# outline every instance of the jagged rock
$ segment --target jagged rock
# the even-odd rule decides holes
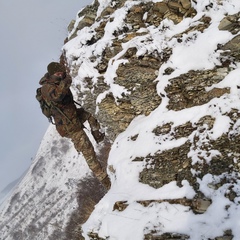
[[[222,49],[220,50],[227,51],[222,55],[227,55],[233,57],[235,61],[239,61],[240,59],[240,37],[239,35],[235,37],[219,49]]]
[[[76,21],[74,20],[73,20],[69,23],[68,28],[68,32],[70,32],[74,29],[74,25]]]
[[[162,20],[166,18],[171,20],[176,24],[180,22],[185,16],[189,17],[193,17],[196,13],[196,12],[192,7],[191,9],[191,4],[188,0],[178,1],[170,0],[172,1],[167,1],[154,3],[154,5],[149,10],[148,16],[146,22],[153,25],[158,26]]]
[[[97,0],[95,0],[94,4],[90,5],[89,5],[83,9],[78,13],[78,17],[82,17],[83,15],[83,19],[79,22],[77,27],[76,27],[74,32],[68,37],[68,40],[70,40],[77,36],[77,31],[78,31],[87,26],[91,26],[95,21],[96,16],[97,12],[97,7],[98,9],[99,4]],[[68,30],[71,30],[73,27],[73,22],[71,22],[68,28]]]
[[[191,169],[194,169],[199,172],[198,177],[203,177],[205,174],[210,173],[214,175],[219,175],[223,172],[228,172],[231,165],[234,171],[238,171],[239,166],[235,160],[238,149],[240,145],[240,140],[239,136],[233,139],[229,138],[227,134],[224,134],[215,140],[211,140],[207,135],[205,139],[199,139],[199,133],[203,133],[212,130],[215,120],[215,119],[210,116],[206,116],[201,119],[195,124],[188,122],[186,124],[173,128],[171,123],[167,123],[163,126],[159,126],[152,131],[157,135],[155,136],[162,136],[161,140],[165,141],[163,135],[167,139],[168,136],[176,139],[189,136],[190,134],[194,134],[193,143],[187,142],[178,148],[173,149],[142,158],[139,158],[134,161],[146,161],[146,167],[140,174],[140,181],[153,187],[158,188],[172,181],[177,181],[177,184],[181,185],[182,180],[186,179],[191,183],[193,187],[197,189],[196,180],[191,173]],[[218,149],[220,152],[217,157],[212,156],[211,164],[207,164],[204,160],[202,164],[198,163],[193,166],[190,164],[191,160],[188,155],[191,148],[198,148],[199,144],[202,146],[199,149],[199,158],[202,152]],[[233,110],[229,115],[232,120],[232,128],[229,129],[229,133],[232,132],[233,127],[237,121],[237,116],[240,116],[240,113]]]
[[[173,199],[153,200],[140,200],[136,202],[146,207],[147,207],[151,204],[154,204],[159,203],[157,204],[168,202],[166,203],[175,204],[179,204],[181,205],[190,207],[192,211],[198,214],[203,214],[208,208],[211,204],[211,200],[209,199],[203,198],[199,198],[189,199],[184,198],[180,199]],[[113,210],[123,211],[130,205],[126,202],[128,201],[119,201],[114,204]]]
[[[168,59],[171,53],[171,49],[167,49],[162,53],[146,53],[141,56],[137,56],[137,49],[131,48],[121,57],[129,61],[128,63],[120,64],[116,72],[117,74],[116,78],[114,79],[115,83],[125,87],[129,94],[126,94],[119,99],[114,99],[111,95],[107,95],[103,101],[98,106],[100,110],[98,116],[99,120],[103,122],[105,126],[108,126],[110,140],[113,140],[118,134],[124,130],[135,116],[142,114],[147,115],[157,107],[161,102],[161,98],[156,91],[156,82],[154,82],[157,76],[159,67]],[[176,23],[182,21],[183,14],[179,12],[179,8],[192,9],[187,0],[180,3],[173,1],[157,3],[141,3],[132,7],[126,17],[126,23],[132,24],[132,28],[123,25],[123,28],[115,32],[113,41],[111,46],[107,46],[101,57],[101,62],[95,67],[101,75],[106,72],[110,59],[122,51],[121,43],[129,41],[135,37],[147,34],[146,32],[135,32],[142,27],[146,27],[146,23],[149,24],[159,25],[164,18],[168,18],[172,20]],[[100,40],[103,36],[107,21],[102,21],[95,30],[97,33],[88,44],[92,44]],[[86,94],[87,100],[84,106],[94,112],[95,107],[94,103],[96,98],[90,92],[86,91],[78,97],[83,98]],[[79,25],[85,24],[85,18],[96,13],[97,4],[95,2],[92,7],[80,12],[81,16],[85,13],[84,19],[80,21]],[[108,7],[101,12],[101,18],[109,16],[114,12],[114,8]],[[91,79],[85,78],[85,82],[88,88],[98,94],[98,84],[92,89],[91,84]],[[122,6],[125,1],[120,1],[115,4]],[[121,35],[125,36],[121,40],[117,37]],[[78,25],[77,30],[82,29]],[[101,76],[98,81],[101,83]],[[147,18],[143,16],[147,14]]]
[[[232,240],[233,238],[233,236],[221,236],[223,237],[218,237],[214,239],[216,240]]]
[[[201,213],[201,214],[205,212],[206,212],[206,211],[211,204],[211,200],[207,199],[194,199],[193,206],[193,211],[195,211],[197,213]]]
[[[153,11],[155,11],[157,15],[157,12],[161,13],[163,16],[161,17],[165,16],[163,15],[169,11],[169,9],[168,4],[165,2],[157,2],[153,7]]]
[[[160,26],[159,25],[163,19],[167,18],[171,20],[176,24],[180,22],[185,16],[192,17],[196,14],[196,12],[192,7],[191,9],[191,4],[189,0],[183,0],[178,2],[173,0],[169,1],[159,2],[153,3],[151,2],[147,3],[143,3],[139,5],[133,6],[127,16],[126,22],[132,24],[134,29],[135,30],[139,29],[142,27],[146,27],[146,23],[151,25],[158,26]]]
[[[162,135],[167,134],[171,131],[171,127],[173,123],[167,123],[161,126],[157,126],[155,129],[154,128],[152,132],[157,136],[158,136]]]
[[[157,235],[153,233],[154,234],[147,234],[144,236],[144,240],[186,240],[190,238],[190,237],[184,234],[174,233],[165,233],[161,235]]]
[[[108,132],[110,140],[111,139],[115,139],[118,134],[126,129],[129,124],[135,116],[135,114],[131,104],[129,101],[123,102],[122,100],[121,104],[117,105],[112,95],[109,95],[105,97],[105,99],[99,104],[100,114],[99,112],[99,117],[105,124],[109,126]]]
[[[169,109],[178,110],[204,104],[214,98],[220,97],[224,94],[229,93],[229,88],[218,89],[220,88],[214,88],[210,91],[206,91],[206,87],[209,87],[219,82],[224,79],[228,72],[228,68],[221,68],[219,69],[210,70],[202,71],[190,71],[186,74],[181,75],[176,78],[170,79],[170,84],[166,88],[167,95],[170,99],[168,107]]]
[[[112,6],[108,6],[104,9],[103,10],[100,17],[97,20],[97,21],[101,19],[103,19],[110,16],[115,10],[122,7],[127,0],[117,0],[115,1],[114,1]]]
[[[141,28],[141,27],[145,27],[145,22],[143,20],[144,14],[148,12],[151,9],[152,5],[151,3],[145,4],[142,3],[142,4],[134,6],[131,9],[126,17],[126,23],[132,24],[133,25],[135,30]]]
[[[223,18],[218,27],[220,31],[221,30],[228,31],[232,33],[233,34],[237,34],[239,32],[240,28],[239,20],[240,18],[240,13],[236,13],[238,14],[230,15],[229,15],[224,18]]]
[[[181,0],[179,1],[184,9],[189,9],[191,6],[191,1],[187,0]]]
[[[131,103],[132,108],[136,115],[143,114],[147,115],[159,105],[161,101],[161,99],[156,91],[156,83],[153,83],[157,76],[156,73],[161,63],[161,61],[153,56],[148,56],[146,55],[141,59],[136,58],[134,54],[128,59],[128,64],[120,65],[117,71],[117,76],[115,82],[122,86],[126,88],[130,94],[127,94],[121,101],[127,101]]]
[[[217,237],[213,240],[232,240],[233,238],[232,231],[230,230],[226,230],[224,233],[224,235],[219,237]]]
[[[156,93],[156,82],[154,82],[157,76],[157,71],[162,63],[164,61],[168,58],[167,54],[163,56],[156,56],[153,54],[146,54],[142,57],[136,57],[136,49],[133,48],[128,50],[122,58],[128,60],[128,63],[124,64],[120,64],[116,72],[117,74],[114,82],[124,87],[130,93],[123,95],[121,99],[117,99],[117,105],[115,99],[110,95],[106,96],[104,100],[99,105],[100,112],[98,118],[108,126],[110,139],[113,139],[121,132],[125,130],[128,125],[135,116],[142,114],[147,115],[159,105],[161,101],[161,97]],[[107,66],[107,61],[103,60],[97,68],[101,74],[100,67],[104,71]],[[87,85],[91,90],[91,83],[90,79],[84,79]],[[94,97],[90,92],[87,97],[91,104],[94,101],[90,100]],[[108,47],[105,52],[108,56],[117,52],[112,52],[109,54],[110,51]],[[100,87],[101,80],[99,83],[95,85],[95,93],[99,92],[96,88]],[[94,108],[92,104],[87,108],[89,109]],[[86,101],[85,104],[88,106]]]
[[[106,240],[102,238],[97,235],[99,234],[92,232],[91,231],[88,235],[90,239],[91,240]]]
[[[191,160],[188,156],[189,149],[191,145],[188,142],[181,146],[181,147],[162,152],[163,153],[157,153],[152,156],[148,156],[140,160],[147,162],[146,163],[146,168],[140,173],[139,178],[141,182],[149,185],[155,188],[159,188],[168,183],[172,181],[177,181],[177,184],[181,186],[182,179],[188,180],[192,185],[196,185],[196,179],[192,178],[191,169],[192,168],[191,164]]]

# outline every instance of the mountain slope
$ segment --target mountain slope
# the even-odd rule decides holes
[[[60,138],[52,125],[47,131],[36,157],[26,176],[6,204],[1,214],[0,232],[3,239],[81,239],[81,234],[87,239],[135,240],[146,239],[240,239],[239,205],[240,197],[239,177],[240,117],[240,91],[239,16],[240,4],[238,0],[191,1],[187,0],[153,1],[106,1],[95,2],[79,12],[76,21],[69,25],[69,36],[63,48],[63,55],[70,69],[73,80],[72,89],[77,100],[97,117],[106,133],[106,141],[99,146],[93,142],[101,162],[108,158],[108,171],[112,184],[111,189],[105,194],[101,186],[95,183],[82,156],[78,156],[69,140]],[[85,218],[93,211],[86,223],[82,225],[80,216],[87,211]],[[107,158],[110,143],[112,147]]]
[[[71,214],[77,207],[77,189],[79,189],[79,179],[87,179],[92,183],[93,177],[82,155],[78,155],[71,142],[67,139],[60,138],[55,129],[55,126],[50,126],[43,139],[37,154],[26,175],[13,192],[11,197],[3,204],[0,221],[0,239],[65,239],[65,226],[69,220]],[[99,186],[99,192],[104,192],[103,188]],[[99,182],[94,185],[98,186]]]

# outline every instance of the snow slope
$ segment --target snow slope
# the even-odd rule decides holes
[[[76,186],[80,178],[84,178],[88,175],[91,175],[83,157],[76,152],[71,142],[67,139],[62,139],[57,133],[54,126],[50,126],[43,139],[32,165],[23,179],[18,185],[13,192],[11,197],[3,203],[0,221],[0,239],[4,240],[11,239],[50,239],[52,233],[55,238],[59,234],[63,235],[64,227],[70,216],[72,211],[77,207],[76,196]]]

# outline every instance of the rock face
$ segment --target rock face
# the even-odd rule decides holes
[[[240,199],[239,177],[240,163],[240,100],[240,60],[239,13],[240,5],[237,0],[227,1],[210,1],[169,0],[159,2],[151,1],[95,1],[80,12],[76,20],[69,25],[69,36],[63,49],[63,55],[69,67],[73,80],[72,88],[78,101],[93,114],[97,117],[106,133],[107,142],[112,144],[108,162],[108,171],[112,181],[112,188],[103,198],[94,211],[93,206],[104,194],[103,190],[93,191],[97,183],[93,179],[86,181],[82,178],[78,186],[77,208],[66,215],[68,208],[63,211],[69,222],[60,221],[66,228],[58,233],[58,239],[129,239],[133,240],[146,239],[240,239],[239,222],[235,220],[240,213],[239,203]],[[37,160],[35,170],[47,168],[46,162]],[[4,227],[6,220],[0,223],[0,231],[14,233],[10,226],[7,231]],[[38,239],[25,234],[23,239]],[[89,192],[81,187],[87,185]],[[89,220],[82,225],[90,214]],[[86,208],[89,202],[92,208]],[[29,219],[29,226],[34,226]],[[109,151],[105,151],[105,159]],[[16,203],[12,202],[12,209]],[[72,203],[72,198],[67,200]]]
[[[161,188],[172,182],[176,182],[177,186],[183,187],[183,182],[187,181],[195,191],[195,197],[190,201],[178,199],[172,200],[168,199],[160,200],[173,204],[177,202],[181,205],[188,206],[197,214],[202,214],[206,212],[209,206],[213,204],[211,197],[201,190],[200,182],[209,175],[218,177],[218,181],[209,182],[209,187],[218,191],[222,188],[226,188],[228,193],[225,197],[233,204],[240,195],[233,180],[238,182],[240,141],[239,134],[239,106],[231,103],[235,97],[239,98],[239,78],[233,83],[227,82],[228,77],[236,73],[239,65],[239,12],[225,17],[224,13],[217,19],[210,13],[213,9],[216,13],[221,12],[221,3],[217,1],[201,8],[197,1],[176,1],[172,0],[159,2],[140,2],[114,1],[114,8],[110,5],[103,7],[96,2],[91,6],[91,10],[96,9],[90,13],[96,16],[96,21],[91,25],[85,25],[90,17],[86,16],[78,23],[77,31],[84,26],[90,27],[72,35],[79,36],[85,32],[92,33],[87,44],[98,48],[105,39],[108,31],[112,33],[110,42],[99,51],[99,55],[89,56],[93,64],[96,74],[81,78],[81,84],[76,86],[81,92],[80,99],[85,99],[83,103],[85,107],[92,110],[107,129],[107,134],[110,140],[114,141],[119,134],[127,129],[132,120],[141,115],[148,116],[160,108],[165,109],[161,113],[170,112],[172,116],[162,117],[151,131],[159,145],[165,145],[161,142],[172,140],[182,142],[179,146],[161,148],[148,154],[139,155],[130,161],[144,166],[139,175],[139,181],[156,189]],[[191,239],[190,235],[176,232],[157,234],[155,229],[145,235],[144,239]],[[70,53],[66,47],[66,55],[72,64],[72,71],[81,75],[82,68],[78,68],[83,60],[75,59],[78,54]],[[210,37],[214,22],[216,31],[222,36],[209,48],[203,42],[210,41],[206,36]],[[113,210],[124,211],[129,206],[126,201],[115,203]],[[210,239],[230,239],[234,238],[230,228],[220,236]],[[121,23],[115,28],[119,9],[125,10],[125,17],[121,19]],[[184,120],[177,123],[173,120],[184,116],[180,113],[196,112]],[[138,134],[129,137],[129,142],[138,142]],[[113,85],[120,86],[121,94],[114,91]],[[203,49],[194,49],[190,58],[189,51],[195,45]],[[98,233],[89,235],[91,239],[99,238]],[[116,170],[114,164],[110,168],[114,176]],[[227,129],[223,130],[225,119],[228,123]],[[114,74],[108,79],[111,70]],[[201,51],[206,51],[206,55],[202,55]],[[196,114],[203,110],[204,114]],[[222,106],[219,101],[225,102]],[[154,200],[148,199],[153,204]],[[125,204],[124,208],[121,203]]]
[[[146,26],[157,26],[165,19],[170,19],[176,24],[180,22],[185,16],[192,17],[197,13],[191,6],[190,0],[184,1],[172,1],[157,3],[152,2],[137,4],[130,4],[127,10],[126,17],[120,29],[113,30],[113,35],[111,39],[112,43],[106,46],[102,50],[98,60],[93,56],[89,56],[92,62],[98,61],[96,68],[99,73],[97,83],[92,86],[92,82],[93,78],[87,77],[82,80],[84,84],[89,90],[84,89],[84,93],[81,93],[80,98],[87,96],[84,103],[86,108],[91,108],[93,112],[97,108],[92,104],[96,102],[96,96],[104,90],[109,89],[104,80],[104,73],[107,72],[109,64],[113,64],[114,58],[120,53],[121,57],[117,59],[124,61],[117,67],[114,83],[123,87],[128,94],[124,94],[116,98],[110,92],[98,106],[100,111],[98,116],[101,121],[108,129],[108,135],[113,141],[118,134],[125,130],[133,118],[141,114],[148,115],[161,103],[161,97],[156,91],[156,79],[160,66],[167,61],[171,53],[171,49],[165,49],[161,52],[156,49],[145,49],[145,53],[139,55],[136,46],[130,47],[123,53],[122,44],[127,43],[134,42],[134,38],[143,36],[142,45],[146,45],[152,41],[151,36],[145,37],[149,35]],[[110,15],[115,13],[118,9],[124,6],[125,1],[116,1],[114,7],[107,6],[98,17],[97,14],[99,4],[96,0],[93,5],[89,6],[79,13],[79,17],[84,16],[71,33],[69,40],[76,36],[78,31],[87,26],[91,26],[92,35],[86,45],[91,45],[103,41],[106,27],[113,20]],[[97,24],[90,20],[97,15]],[[73,69],[73,74],[79,69]],[[81,87],[79,91],[83,92]]]

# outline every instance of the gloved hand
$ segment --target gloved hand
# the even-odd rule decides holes
[[[103,141],[103,140],[105,136],[105,134],[100,132],[99,130],[94,130],[96,131],[91,131],[92,134],[96,142],[98,143],[102,141]]]

